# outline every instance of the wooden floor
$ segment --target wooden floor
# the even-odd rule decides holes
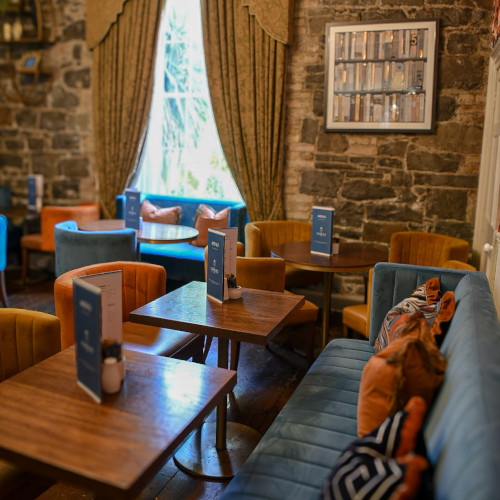
[[[267,430],[302,378],[307,368],[304,358],[296,353],[300,351],[300,331],[290,331],[279,335],[269,347],[264,347],[243,343],[238,371],[238,383],[229,398],[228,415],[229,420],[249,425],[263,434]],[[218,498],[228,483],[224,481],[207,481],[185,474],[176,467],[173,459],[169,459],[161,470],[152,480],[138,498],[146,500],[154,499],[163,500],[210,500]],[[20,269],[14,267],[7,270],[6,276],[7,290],[11,307],[25,308],[55,314],[53,295],[53,276],[46,274],[33,275],[31,284],[23,286],[20,279]],[[58,483],[37,498],[40,500],[79,499],[94,499],[93,492],[79,490],[71,485]],[[207,361],[209,365],[216,365],[216,339],[214,339]],[[338,318],[332,317],[333,326],[330,335],[338,336]],[[318,321],[316,337],[319,343],[321,326]],[[214,420],[216,416],[212,415],[208,418]]]

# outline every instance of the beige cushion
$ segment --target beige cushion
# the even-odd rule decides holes
[[[205,247],[208,243],[208,228],[219,228],[228,227],[229,223],[229,207],[226,208],[216,213],[214,209],[204,204],[200,204],[196,212],[195,219],[195,229],[199,230],[199,235],[192,243],[193,245]]]
[[[164,208],[157,206],[152,203],[147,199],[142,202],[140,214],[144,221],[178,225],[182,215],[182,208],[179,206]]]

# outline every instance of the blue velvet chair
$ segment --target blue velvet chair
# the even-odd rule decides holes
[[[4,307],[9,307],[8,302],[5,283],[5,270],[7,263],[7,229],[8,223],[7,219],[4,215],[0,215],[0,297],[2,301]]]
[[[54,227],[55,257],[55,275],[58,277],[68,271],[89,265],[106,262],[123,261],[137,261],[137,242],[136,231],[131,228],[109,231],[82,231],[78,229],[77,221],[72,220],[57,223]]]

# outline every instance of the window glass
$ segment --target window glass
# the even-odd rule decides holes
[[[200,7],[199,0],[169,0],[166,5],[161,25],[150,118],[144,153],[135,187],[148,193],[232,200],[241,200],[241,196],[234,182],[221,148],[211,107],[204,59]]]

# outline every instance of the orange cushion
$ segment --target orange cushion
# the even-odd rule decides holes
[[[412,396],[419,396],[423,398],[429,408],[436,390],[442,382],[446,366],[446,361],[439,350],[429,329],[422,313],[418,312],[408,316],[405,327],[401,331],[401,336],[391,343],[381,351],[370,358],[363,369],[358,399],[357,420],[359,436],[363,436],[370,432],[378,426],[388,417],[401,410]]]
[[[192,243],[193,245],[205,247],[208,243],[208,228],[219,228],[228,227],[229,223],[229,212],[230,208],[228,207],[216,213],[212,207],[204,204],[200,204],[196,212],[195,219],[195,227],[199,232],[198,236]]]
[[[149,199],[145,199],[141,206],[140,214],[144,221],[178,225],[182,215],[182,208],[178,206],[163,208],[153,204]]]

